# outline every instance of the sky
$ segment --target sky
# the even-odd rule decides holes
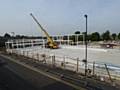
[[[89,33],[96,32],[96,31],[101,33],[107,31],[105,30],[110,30],[110,32],[116,33],[120,32],[120,0],[0,0],[0,34],[1,36],[7,33],[11,34],[11,32],[14,32],[16,36],[17,34],[23,35],[36,36],[43,35],[43,34],[39,28],[30,15],[30,13],[34,13],[33,14],[37,19],[46,31],[51,35],[55,35],[72,34],[76,31],[84,32],[85,30],[85,19],[84,15],[87,14],[88,16],[88,31]]]

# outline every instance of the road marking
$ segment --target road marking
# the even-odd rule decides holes
[[[1,56],[10,60],[11,61],[23,66],[29,69],[41,74],[55,80],[63,83],[72,87],[73,87],[78,90],[87,90],[83,88],[78,86],[65,81],[53,76],[46,73],[34,67],[31,67],[31,66],[24,63],[18,61],[10,57],[3,55],[1,55]]]

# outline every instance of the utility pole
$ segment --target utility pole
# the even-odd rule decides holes
[[[86,20],[86,26],[85,39],[85,76],[87,76],[87,15],[85,14],[84,16]]]

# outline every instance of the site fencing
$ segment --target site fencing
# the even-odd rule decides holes
[[[55,66],[53,67],[58,67],[64,69],[70,70],[75,72],[78,73],[84,74],[85,72],[85,62],[84,64],[83,60],[78,59],[80,58],[75,58],[66,56],[62,56],[49,53],[49,51],[45,50],[46,51],[42,50],[38,52],[38,49],[33,49],[35,50],[31,49],[32,50],[28,49],[30,50],[18,49],[7,49],[8,54],[9,53],[13,53],[18,55],[22,55],[26,57],[28,57],[38,62],[45,63],[48,65]],[[108,78],[109,78],[111,75],[112,79],[120,79],[120,68],[112,67],[109,65],[106,66],[108,67],[104,66],[107,65],[103,63],[91,62],[87,62],[87,75],[90,76],[98,76],[103,78],[101,79]],[[110,73],[110,76],[109,75]]]

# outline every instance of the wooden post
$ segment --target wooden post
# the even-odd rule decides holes
[[[79,70],[79,58],[77,58],[77,65],[76,72],[80,71]]]
[[[55,55],[53,55],[52,58],[52,65],[54,68],[55,64]]]
[[[93,77],[95,74],[95,62],[93,62]]]
[[[65,68],[65,55],[63,58],[63,62],[61,62],[61,68],[62,66],[64,70]]]

